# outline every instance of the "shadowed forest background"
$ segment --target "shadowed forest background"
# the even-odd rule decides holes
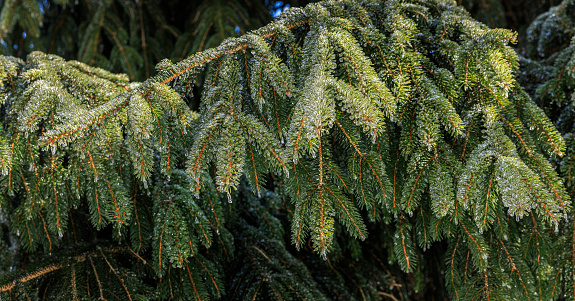
[[[142,80],[151,76],[157,63],[165,58],[175,61],[181,60],[193,53],[217,46],[226,38],[240,35],[263,26],[289,7],[302,7],[315,1],[298,0],[294,1],[156,1],[127,2],[115,1],[19,1],[6,1],[2,14],[2,38],[3,54],[23,58],[29,53],[36,50],[56,54],[70,60],[78,60],[113,72],[129,74],[131,80]],[[539,14],[546,12],[551,7],[561,3],[557,0],[538,0],[534,1],[520,0],[499,1],[491,0],[456,0],[457,4],[466,8],[473,17],[493,28],[508,28],[518,32],[519,49],[526,47],[526,30]]]

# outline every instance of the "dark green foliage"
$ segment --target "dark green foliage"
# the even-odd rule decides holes
[[[525,54],[522,70],[518,79],[525,83],[535,100],[555,122],[558,129],[564,136],[567,146],[567,152],[559,164],[565,182],[571,194],[575,193],[575,188],[572,175],[575,162],[574,150],[575,117],[573,95],[575,91],[575,79],[574,75],[575,61],[575,46],[574,42],[575,30],[575,3],[571,1],[564,1],[557,6],[553,7],[547,12],[539,16],[529,27],[529,37],[532,46]],[[545,135],[544,131],[539,135]]]
[[[188,54],[218,44],[208,31],[227,32],[246,19],[240,7],[235,14],[221,0],[199,7],[198,17],[223,23],[200,22],[196,33],[148,51],[137,33],[151,30],[140,26],[144,13],[155,17],[149,2],[98,3],[83,28],[77,59],[115,70],[127,70],[126,76],[40,52],[30,52],[25,61],[9,56],[0,57],[3,104],[0,161],[2,244],[11,246],[0,266],[0,296],[4,299],[32,299],[229,300],[378,300],[383,297],[408,299],[505,300],[558,299],[573,288],[571,199],[552,163],[563,155],[561,173],[569,175],[573,150],[542,111],[514,77],[519,70],[518,57],[509,45],[517,41],[515,32],[487,28],[452,1],[326,1],[286,11],[278,20],[204,51]],[[166,58],[155,65],[156,75],[140,83],[129,81],[146,73],[153,56],[185,59],[175,63]],[[107,33],[112,46],[108,56],[97,52],[98,36]],[[164,29],[159,22],[158,46]],[[132,12],[140,18],[120,18]],[[130,31],[122,30],[128,19]]]
[[[142,80],[148,78],[153,72],[154,65],[164,58],[180,60],[195,52],[216,46],[227,37],[237,36],[236,25],[242,34],[249,30],[259,27],[272,20],[263,1],[233,1],[227,0],[207,1],[107,0],[99,1],[89,0],[73,1],[63,0],[51,1],[7,0],[3,4],[0,14],[0,38],[2,39],[1,54],[22,57],[35,50],[58,54],[67,59],[73,59],[116,72],[125,72],[131,80]]]
[[[563,158],[556,161],[556,169],[560,171],[569,194],[573,197],[575,196],[575,183],[573,177],[575,165],[575,113],[573,97],[575,78],[572,74],[575,60],[573,39],[575,34],[573,25],[575,9],[574,2],[565,0],[538,17],[528,28],[528,36],[532,46],[526,51],[523,66],[518,80],[525,83],[535,100],[555,122],[556,126],[563,135],[567,148],[566,154]],[[542,278],[552,278],[560,282],[562,278],[572,278],[575,274],[574,249],[575,241],[573,216],[564,220],[562,228],[562,235],[552,244],[544,244],[545,248],[538,252],[545,254],[549,249],[558,257],[554,266],[560,270],[556,273],[544,268]],[[575,299],[575,291],[572,286],[567,286],[565,290],[565,298],[571,300]],[[560,289],[555,286],[551,290]],[[540,137],[546,133],[539,133]]]
[[[457,3],[466,8],[475,19],[484,23],[492,28],[502,27],[511,29],[518,32],[518,48],[522,49],[529,46],[529,39],[526,38],[527,32],[527,28],[531,22],[541,14],[546,12],[549,8],[560,3],[560,0],[457,0]]]
[[[505,16],[506,11],[504,7],[505,4],[498,0],[457,0],[457,4],[464,6],[476,20],[480,21],[493,28],[502,28],[508,26],[507,20]],[[513,3],[513,1],[505,1],[508,3]]]

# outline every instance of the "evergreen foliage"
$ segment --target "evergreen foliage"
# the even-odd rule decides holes
[[[528,25],[539,15],[547,11],[551,6],[559,4],[562,1],[556,0],[457,0],[458,4],[464,6],[476,20],[480,21],[493,28],[498,28],[502,27],[511,29],[518,32],[518,43],[517,48],[521,49],[528,47],[529,41],[525,38]]]
[[[562,172],[566,185],[572,195],[575,191],[575,183],[572,175],[575,164],[575,147],[573,134],[575,133],[575,117],[573,97],[575,90],[575,79],[574,75],[575,65],[575,46],[574,42],[575,30],[575,3],[571,1],[564,1],[541,15],[529,26],[528,36],[531,46],[525,53],[525,57],[522,57],[522,71],[517,79],[523,82],[534,98],[538,105],[542,107],[550,118],[555,121],[556,126],[563,135],[568,147],[567,152],[559,164],[559,168]]]
[[[565,0],[545,13],[540,15],[528,28],[528,36],[531,46],[525,53],[522,70],[517,80],[527,83],[526,87],[529,89],[535,100],[555,122],[557,127],[563,135],[567,148],[566,155],[556,162],[556,167],[561,173],[571,198],[575,197],[575,181],[573,174],[575,167],[575,105],[573,95],[575,85],[574,68],[575,57],[574,52],[574,37],[575,5],[573,1]],[[572,217],[564,222],[565,235],[560,238],[560,244],[568,245],[555,254],[558,258],[557,267],[561,268],[568,275],[575,276],[575,264],[573,260],[575,252],[575,225]],[[575,289],[571,286],[566,289],[567,295],[571,299],[575,298]]]
[[[469,0],[458,0],[457,3],[465,7],[476,20],[480,21],[493,28],[502,28],[508,25],[505,15],[506,11],[504,7],[505,4],[498,0],[481,0],[477,1]],[[513,1],[507,1],[508,4]]]
[[[162,59],[180,60],[195,52],[216,46],[227,37],[238,36],[246,31],[260,27],[271,20],[268,7],[264,6],[264,1],[243,0],[239,1],[223,0],[204,1],[110,0],[97,1],[89,0],[71,1],[67,0],[47,1],[17,0],[5,0],[0,13],[0,38],[3,42],[1,48],[3,54],[23,58],[29,53],[36,50],[57,54],[67,59],[73,59],[114,72],[126,73],[131,80],[144,80],[154,73],[154,65]]]
[[[550,162],[571,151],[551,121],[515,79],[519,59],[509,44],[516,42],[516,33],[502,29],[492,29],[472,19],[463,8],[448,0],[404,1],[325,1],[288,10],[274,22],[174,63],[167,58],[156,65],[156,75],[142,82],[129,81],[137,76],[116,74],[83,63],[35,51],[22,60],[11,56],[1,56],[2,127],[0,151],[1,214],[3,254],[0,292],[2,299],[51,299],[186,300],[229,299],[377,300],[383,297],[421,298],[430,291],[436,299],[444,299],[443,290],[454,300],[481,299],[526,300],[555,299],[574,295],[573,261],[571,201],[562,180]],[[91,21],[86,30],[100,35],[102,28],[89,29],[101,23]],[[194,97],[202,98],[195,112],[189,104]],[[150,55],[136,47],[134,53]],[[124,56],[129,63],[140,59]],[[13,28],[13,20],[1,28]]]

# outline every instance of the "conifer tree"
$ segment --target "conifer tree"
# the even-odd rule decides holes
[[[195,52],[216,46],[227,37],[235,36],[260,27],[272,20],[265,1],[243,0],[239,1],[221,0],[202,1],[110,0],[97,1],[91,0],[79,0],[75,1],[63,0],[53,1],[7,0],[2,2],[0,14],[0,25],[1,53],[22,58],[34,50],[57,54],[67,59],[76,60],[114,72],[126,73],[131,80],[144,80],[153,74],[155,64],[164,58],[180,60]]]
[[[573,176],[575,168],[575,108],[573,95],[575,83],[575,78],[573,73],[575,64],[574,46],[573,42],[575,34],[573,25],[574,21],[575,3],[571,0],[566,0],[542,14],[528,27],[528,36],[530,47],[525,51],[520,74],[518,80],[523,83],[536,101],[554,121],[557,128],[562,133],[567,146],[566,155],[561,159],[556,161],[556,169],[560,171],[571,198],[575,197],[575,180]],[[564,222],[565,235],[560,237],[561,243],[567,246],[557,253],[558,258],[557,265],[571,276],[575,275],[575,265],[573,261],[575,250],[574,220],[570,218]],[[575,290],[572,286],[566,290],[568,298],[574,299]]]
[[[489,28],[473,19],[452,0],[403,1],[327,1],[289,10],[269,24],[174,63],[167,58],[156,65],[156,75],[142,82],[129,81],[131,77],[41,52],[33,52],[23,60],[9,56],[1,56],[2,127],[0,148],[2,249],[0,295],[4,299],[78,300],[83,299],[156,300],[278,299],[293,300],[378,300],[383,296],[415,299],[427,290],[444,300],[443,289],[453,300],[482,299],[539,300],[573,296],[573,253],[569,240],[558,238],[571,229],[571,200],[551,162],[565,153],[565,142],[552,123],[513,76],[518,70],[518,57],[509,45],[517,41],[515,32]],[[187,103],[193,96],[202,98],[195,111]]]
[[[528,41],[525,39],[527,28],[535,19],[539,15],[547,11],[552,6],[557,5],[562,1],[554,0],[457,0],[457,3],[465,7],[476,20],[480,21],[493,28],[499,28],[503,27],[511,29],[518,32],[518,48],[522,49],[527,46]]]

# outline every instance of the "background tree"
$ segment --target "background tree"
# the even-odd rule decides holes
[[[508,28],[518,32],[518,43],[516,47],[520,49],[526,48],[528,42],[526,38],[527,32],[527,28],[535,19],[539,15],[545,12],[551,7],[559,4],[562,1],[556,0],[463,0],[457,0],[457,3],[465,7],[471,14],[474,18],[493,28]]]
[[[575,110],[573,94],[575,85],[575,78],[573,72],[575,68],[575,57],[573,39],[575,35],[575,5],[573,1],[566,0],[539,16],[528,28],[528,36],[530,47],[524,52],[525,56],[522,60],[522,69],[517,80],[524,82],[535,100],[555,122],[558,129],[563,135],[567,145],[567,152],[563,159],[556,162],[556,169],[561,171],[565,184],[572,198],[575,197],[575,181],[574,177],[575,167]],[[575,275],[575,268],[573,262],[575,251],[573,244],[575,240],[575,234],[561,236],[564,244],[572,243],[572,247],[557,254],[560,259],[558,262],[565,272],[571,276]],[[574,225],[574,219],[564,221],[566,233],[573,233]],[[575,289],[569,287],[568,291],[571,297]]]
[[[227,37],[237,36],[268,23],[272,18],[271,12],[277,14],[290,5],[275,1],[230,1],[226,0],[206,1],[115,1],[111,0],[101,1],[84,0],[80,1],[50,1],[8,0],[3,2],[1,14],[0,35],[2,39],[2,52],[7,55],[25,58],[27,54],[35,50],[58,54],[67,59],[73,59],[104,68],[110,71],[126,73],[131,80],[144,80],[154,73],[154,65],[164,58],[180,60],[195,52],[216,46]],[[295,4],[306,5],[304,1],[295,1]]]
[[[2,57],[3,109],[2,182],[3,276],[0,286],[4,298],[77,299],[83,298],[134,299],[312,299],[445,298],[445,292],[453,299],[497,298],[524,299],[559,298],[572,287],[569,241],[556,238],[571,229],[561,219],[571,219],[569,196],[549,161],[565,151],[564,142],[549,120],[514,79],[518,57],[507,44],[516,40],[511,31],[487,29],[450,1],[357,1],[327,2],[288,11],[277,21],[174,64],[166,59],[156,65],[156,75],[141,83],[131,82],[130,77],[39,52],[30,53],[25,61],[9,56]],[[112,38],[96,40],[92,47],[123,53]],[[96,57],[92,63],[120,69],[129,66]],[[126,62],[139,60],[121,55]],[[211,17],[209,8],[200,10]]]

